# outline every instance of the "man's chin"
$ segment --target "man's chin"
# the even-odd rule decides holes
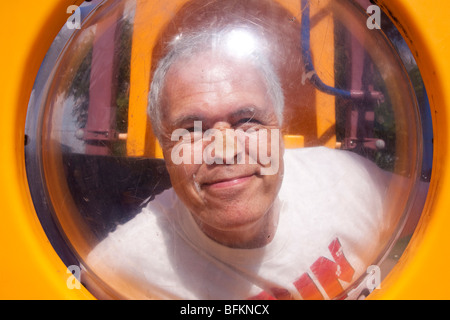
[[[235,232],[240,231],[244,232],[249,229],[251,229],[259,220],[260,222],[269,210],[258,210],[245,206],[240,207],[236,206],[226,207],[224,206],[220,208],[215,207],[203,212],[202,225],[208,225],[210,228],[225,232]]]

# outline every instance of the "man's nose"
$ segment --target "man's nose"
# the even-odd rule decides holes
[[[215,135],[214,142],[214,153],[215,163],[231,164],[239,162],[244,150],[241,139],[239,139],[234,129],[232,129],[230,125],[226,123],[219,123],[213,127],[217,130]]]

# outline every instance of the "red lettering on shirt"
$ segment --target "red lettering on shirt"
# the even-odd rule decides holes
[[[303,298],[303,299],[308,300],[323,300],[324,298],[315,284],[311,278],[307,273],[304,273],[298,280],[294,282],[294,284],[297,289]]]
[[[328,247],[332,256],[336,262],[330,260],[324,257],[321,257],[312,264],[310,268],[327,294],[330,299],[332,299],[342,293],[343,289],[339,280],[350,282],[354,274],[354,270],[344,256],[341,245],[338,239],[334,239]]]
[[[338,238],[336,238],[329,244],[328,248],[334,261],[324,257],[319,257],[310,267],[311,272],[316,278],[322,288],[326,293],[330,299],[335,298],[344,291],[340,281],[349,282],[352,280],[355,271],[348,261],[345,256],[340,242]],[[308,273],[304,273],[293,284],[304,299],[313,300],[319,300],[324,298],[317,285]],[[272,296],[264,291],[260,294],[250,299],[266,299],[270,296],[270,299],[276,299]],[[286,298],[287,294],[284,294],[279,297],[275,294],[276,298]]]
[[[336,262],[339,268],[338,272],[339,274],[338,278],[346,282],[350,282],[352,279],[355,272],[353,268],[345,257],[343,251],[343,250],[338,238],[336,238],[336,239],[332,241],[328,247],[331,254],[333,258]]]

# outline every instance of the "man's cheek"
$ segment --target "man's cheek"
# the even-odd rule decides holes
[[[172,162],[167,166],[168,172],[171,178],[172,184],[176,184],[180,188],[189,188],[189,186],[194,186],[196,183],[198,165],[192,164],[175,164]]]

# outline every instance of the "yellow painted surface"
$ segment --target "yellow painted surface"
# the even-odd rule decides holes
[[[304,137],[300,135],[284,135],[284,144],[285,148],[289,149],[300,148],[304,147]]]
[[[311,33],[311,49],[313,57],[313,61],[316,67],[316,71],[319,77],[329,86],[334,86],[335,82],[334,75],[334,19],[332,15],[327,15],[323,16],[320,14],[330,6],[329,2],[334,0],[326,1],[313,1],[318,3],[310,7],[311,21],[316,23],[312,24]],[[335,97],[316,90],[315,95],[317,139],[321,144],[331,148],[335,148],[336,144],[335,126],[336,120],[335,107]]]
[[[138,0],[136,3],[136,12],[133,29],[132,49],[130,79],[130,94],[128,116],[127,154],[130,156],[155,156],[159,157],[161,152],[157,142],[151,131],[151,125],[147,114],[148,96],[153,45],[159,35],[160,27],[168,22],[171,17],[170,13],[175,11],[185,0],[169,1],[154,1]]]
[[[450,199],[448,195],[450,191],[450,178],[448,148],[450,143],[448,130],[450,119],[449,112],[450,106],[450,39],[448,31],[450,27],[450,22],[447,16],[450,9],[450,2],[435,0],[431,1],[411,0],[382,0],[379,5],[386,9],[409,45],[415,57],[424,81],[428,94],[433,122],[434,144],[433,172],[427,202],[417,229],[405,252],[400,260],[381,285],[381,289],[375,291],[370,298],[377,299],[450,299],[450,275],[447,267],[450,263],[450,235],[448,231],[450,224]]]
[[[0,32],[3,45],[0,55],[0,87],[2,122],[2,141],[0,145],[0,200],[1,205],[0,212],[1,217],[0,230],[0,256],[2,260],[0,267],[0,299],[81,299],[92,298],[91,294],[84,289],[70,289],[67,285],[70,275],[50,244],[37,218],[29,192],[24,163],[24,132],[27,107],[35,77],[45,55],[58,31],[64,24],[69,15],[66,13],[67,7],[77,1],[58,0],[56,1],[34,1],[4,2],[0,17]]]

